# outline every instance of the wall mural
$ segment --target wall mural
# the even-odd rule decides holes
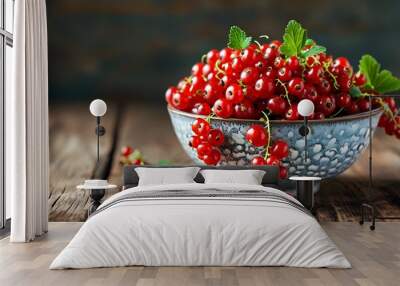
[[[371,121],[374,133],[374,199],[377,203],[379,215],[400,216],[399,195],[395,187],[399,182],[395,175],[400,169],[398,139],[400,132],[396,103],[392,97],[377,97],[376,94],[394,93],[400,89],[400,56],[394,48],[400,44],[392,23],[400,23],[394,8],[400,4],[393,0],[384,4],[373,1],[346,3],[347,10],[340,9],[345,1],[296,3],[287,1],[250,1],[242,2],[208,1],[191,3],[182,1],[59,1],[48,3],[51,172],[50,219],[54,221],[82,221],[86,219],[89,200],[87,192],[75,188],[86,179],[102,178],[120,186],[123,164],[229,164],[246,165],[275,164],[280,166],[280,175],[285,181],[291,174],[324,177],[316,197],[315,213],[320,220],[351,221],[360,219],[360,204],[368,198],[368,176],[369,108],[373,109]],[[100,163],[96,159],[96,121],[89,111],[89,103],[96,98],[104,99],[108,108],[101,121],[106,131],[100,140]],[[307,142],[300,130],[304,124],[300,103],[304,98],[312,102],[316,111],[309,114]],[[114,190],[105,193],[108,197]]]

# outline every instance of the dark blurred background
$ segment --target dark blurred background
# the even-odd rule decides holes
[[[288,20],[295,19],[301,22],[309,31],[310,36],[328,48],[328,52],[336,56],[345,54],[355,65],[362,54],[371,53],[388,69],[400,77],[400,32],[400,1],[392,0],[374,0],[360,1],[338,0],[334,1],[242,0],[197,1],[177,0],[148,0],[144,1],[124,0],[58,0],[48,2],[49,73],[50,101],[82,101],[89,102],[91,98],[101,97],[109,102],[121,98],[125,101],[145,100],[163,102],[164,91],[168,85],[174,84],[182,77],[188,74],[192,65],[211,48],[223,48],[226,44],[229,25],[237,24],[251,35],[256,36],[266,34],[273,38],[281,38],[283,30]]]

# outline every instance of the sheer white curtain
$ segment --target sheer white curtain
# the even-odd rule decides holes
[[[10,242],[28,242],[47,231],[48,223],[49,156],[48,133],[48,80],[47,47],[47,29],[45,0],[17,0],[15,4],[14,37],[14,52],[15,68],[13,74],[13,92],[10,97],[6,98],[6,187],[11,188],[11,233]]]

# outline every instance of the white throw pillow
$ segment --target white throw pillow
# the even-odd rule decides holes
[[[263,178],[265,174],[265,171],[259,170],[227,170],[207,169],[200,172],[204,178],[206,184],[211,183],[229,183],[240,184],[257,185],[261,185]]]
[[[174,184],[195,183],[194,179],[201,168],[195,167],[171,168],[156,168],[137,167],[135,170],[139,177],[138,186],[157,185]]]

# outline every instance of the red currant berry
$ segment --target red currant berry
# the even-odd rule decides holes
[[[358,72],[354,75],[353,80],[355,85],[358,86],[362,86],[366,83],[366,79],[364,75],[360,72]]]
[[[364,112],[369,111],[370,107],[370,103],[368,99],[364,98],[358,101],[358,107],[361,112]]]
[[[240,102],[244,99],[244,95],[241,86],[238,84],[231,84],[226,90],[225,94],[225,98],[229,101],[235,104]]]
[[[305,76],[306,80],[310,82],[315,84],[319,84],[320,83],[323,76],[323,70],[321,66],[319,65],[314,65],[308,70]]]
[[[203,65],[202,71],[202,75],[206,77],[207,77],[209,73],[213,71],[213,68],[208,64],[204,64],[206,65]]]
[[[205,84],[205,82],[202,76],[193,76],[191,82],[190,92],[191,94],[195,94],[198,90],[202,90]]]
[[[351,102],[351,96],[347,93],[343,93],[343,92],[339,94],[336,101],[339,108],[344,108],[348,107]]]
[[[271,80],[275,80],[276,76],[277,78],[277,74],[276,69],[275,71],[272,67],[268,67],[266,72],[265,73],[265,77]]]
[[[298,120],[300,116],[299,115],[297,107],[297,104],[293,103],[292,104],[287,111],[285,115],[286,119],[289,120]]]
[[[224,99],[219,99],[215,101],[213,108],[213,112],[218,116],[224,118],[228,118],[232,115],[233,111],[233,109],[232,105],[228,100]]]
[[[133,153],[133,148],[129,146],[126,146],[121,149],[121,154],[126,157]]]
[[[223,144],[224,142],[224,135],[222,131],[218,129],[211,129],[208,134],[208,142],[213,146],[219,146]]]
[[[265,61],[261,60],[262,61],[257,61],[254,65],[254,66],[258,71],[260,73],[264,73],[267,69],[267,67]]]
[[[263,54],[264,61],[265,59],[267,63],[268,64],[270,65],[274,63],[275,59],[275,58],[279,56],[279,52],[278,50],[271,47],[268,47]]]
[[[378,126],[384,128],[386,126],[390,119],[389,118],[386,114],[383,114],[380,118],[378,124]]]
[[[203,97],[208,103],[212,104],[216,101],[215,100],[219,98],[222,92],[222,88],[218,83],[210,82],[206,84],[204,88]]]
[[[283,166],[279,166],[279,175],[280,179],[284,179],[287,178],[288,174],[287,168]]]
[[[236,118],[245,119],[250,119],[255,118],[255,109],[251,101],[247,99],[244,99],[243,101],[235,105],[234,106],[234,113]]]
[[[257,79],[259,74],[257,69],[254,67],[248,67],[244,69],[243,70],[240,75],[240,79],[244,84],[249,85],[253,84],[256,80]]]
[[[321,120],[325,119],[325,117],[324,113],[320,112],[314,112],[311,119],[314,120]]]
[[[198,146],[202,141],[200,137],[200,136],[195,135],[191,137],[189,141],[189,146],[193,148],[197,148]]]
[[[266,161],[263,157],[259,156],[257,156],[253,158],[251,162],[251,164],[257,166],[266,165]]]
[[[269,45],[270,48],[278,50],[281,45],[282,45],[281,41],[277,40],[273,40]]]
[[[329,94],[331,90],[331,85],[329,81],[325,79],[321,79],[321,81],[319,85],[318,86],[318,92],[321,94]]]
[[[178,91],[179,90],[175,87],[170,87],[166,90],[165,97],[165,98],[168,104],[173,105],[172,102],[172,97],[174,93]]]
[[[348,92],[351,86],[352,82],[350,77],[346,75],[338,77],[337,81],[339,85],[339,89],[344,92]]]
[[[296,77],[296,78],[291,79],[288,84],[288,93],[299,98],[301,98],[304,94],[304,81],[300,78]]]
[[[210,83],[217,83],[221,80],[219,79],[221,78],[217,77],[217,73],[215,72],[210,72],[207,76],[207,82]]]
[[[232,49],[230,48],[226,48],[222,49],[219,53],[219,59],[220,59],[222,63],[224,63],[228,61],[230,61],[232,52]]]
[[[232,64],[228,62],[227,62],[223,64],[222,65],[221,67],[222,69],[225,73],[227,75],[231,75],[235,72],[234,71],[232,67]]]
[[[280,139],[277,139],[273,145],[272,145],[270,153],[274,156],[280,160],[287,157],[289,153],[289,148],[288,144],[284,141]]]
[[[322,112],[325,116],[328,116],[333,113],[336,107],[335,97],[328,95],[322,95],[318,103],[318,111]]]
[[[268,134],[263,126],[259,124],[255,124],[250,126],[250,127],[247,131],[245,137],[248,142],[253,145],[257,147],[265,146],[267,143],[269,139],[269,134]]]
[[[198,118],[193,122],[192,127],[192,131],[197,135],[203,136],[207,136],[211,128],[209,123],[205,120],[201,118]]]
[[[201,76],[202,74],[203,67],[203,63],[197,63],[194,65],[193,66],[191,70],[191,74],[194,76],[198,76],[197,75]]]
[[[185,110],[189,105],[190,101],[188,96],[186,96],[180,92],[174,92],[172,96],[172,106],[176,108],[181,110]]]
[[[386,97],[385,99],[384,97],[384,102],[385,102],[392,112],[396,111],[397,107],[396,106],[396,102],[393,97]]]
[[[333,63],[333,68],[336,74],[341,75],[346,75],[349,77],[352,75],[353,71],[352,67],[350,63],[347,58],[343,57],[338,57]]]
[[[206,142],[201,142],[197,147],[197,153],[200,158],[204,158],[204,156],[210,155],[212,150],[212,145]]]
[[[255,101],[259,99],[260,97],[261,96],[259,92],[255,91],[255,89],[251,86],[248,85],[243,88],[243,93],[245,97],[246,98],[252,101]]]
[[[283,81],[284,82],[288,81],[290,80],[292,76],[292,73],[288,68],[284,67],[283,67],[278,70],[278,76],[279,80]]]
[[[297,56],[292,56],[287,60],[286,65],[292,72],[293,73],[297,72],[300,68],[300,64],[298,59]]]
[[[351,114],[355,114],[359,112],[359,109],[357,103],[353,101],[351,101],[349,105],[345,108],[346,113]]]
[[[267,107],[273,115],[281,115],[285,114],[287,106],[286,101],[281,97],[279,95],[268,100],[268,104]]]
[[[216,62],[219,58],[219,51],[215,49],[210,50],[207,54],[207,63],[213,67],[214,67]]]
[[[391,119],[387,124],[386,123],[385,130],[386,134],[391,136],[395,134],[396,130],[396,128],[395,121]]]
[[[312,84],[306,83],[304,89],[304,96],[305,98],[310,100],[314,102],[315,104],[319,100],[319,96],[317,91],[315,87]]]
[[[232,60],[231,67],[232,65],[232,69],[235,73],[239,73],[243,70],[243,66],[244,67],[242,62],[241,62],[240,58],[235,58]]]
[[[221,153],[218,149],[214,148],[213,148],[210,153],[203,156],[203,161],[208,165],[217,165],[221,158]]]
[[[280,68],[284,67],[286,63],[285,59],[279,56],[275,58],[273,65],[275,68],[275,69],[279,70]]]
[[[204,103],[196,103],[192,108],[192,113],[202,115],[209,115],[211,113],[211,109],[209,105],[210,104]]]
[[[280,164],[280,160],[274,156],[272,155],[266,160],[266,164],[272,166],[279,166]]]
[[[231,84],[235,82],[235,79],[233,75],[225,75],[220,79],[219,84],[221,87],[225,88]]]
[[[265,76],[262,76],[256,81],[254,89],[260,94],[260,97],[265,98],[269,98],[272,96],[273,96],[275,89],[275,85],[273,81],[274,80],[269,79]]]
[[[398,140],[399,138],[400,140],[400,128],[396,128],[395,133],[395,134]]]
[[[251,48],[246,48],[242,50],[241,49],[240,56],[241,61],[245,66],[249,66],[253,64],[254,64],[255,52],[255,50]]]

